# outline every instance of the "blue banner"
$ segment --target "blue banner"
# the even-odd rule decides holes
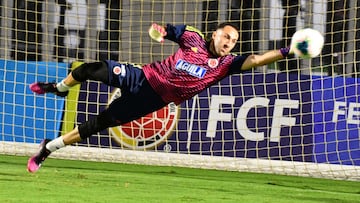
[[[0,141],[9,141],[35,143],[40,141],[45,138],[54,138],[58,136],[61,121],[64,99],[57,97],[54,95],[38,96],[31,92],[28,86],[32,83],[38,81],[55,81],[66,76],[67,72],[67,65],[63,63],[39,62],[32,62],[28,61],[24,62],[18,61],[0,60],[0,110],[1,114],[0,119],[0,130],[1,134]]]
[[[171,104],[160,110],[133,122],[100,132],[101,137],[93,136],[88,141],[93,145],[120,147],[141,150],[150,150],[192,154],[296,161],[353,165],[360,165],[360,86],[360,79],[337,77],[312,77],[305,75],[278,73],[245,73],[227,78],[178,106]],[[28,85],[36,81],[59,81],[68,74],[68,65],[64,63],[38,62],[20,62],[0,60],[0,109],[1,113],[0,122],[1,141],[37,143],[46,138],[54,138],[59,135],[66,100],[52,94],[36,95],[29,90]],[[120,91],[98,83],[91,82],[82,84],[78,95],[73,97],[78,99],[78,103],[68,100],[69,104],[76,106],[76,117],[67,117],[74,119],[66,122],[80,123],[99,113],[115,98],[121,96]]]
[[[177,151],[193,153],[199,153],[208,155],[238,157],[275,159],[299,161],[311,161],[313,133],[312,134],[311,100],[309,76],[293,74],[277,74],[245,74],[224,79],[220,83],[203,92],[193,99],[182,104],[181,117],[178,124],[179,132],[176,136],[168,138],[171,148]],[[195,116],[189,119],[189,115]]]
[[[323,163],[328,163],[354,165],[360,165],[360,134],[359,130],[360,122],[360,79],[339,77],[314,77],[312,82],[314,123],[314,162]]]

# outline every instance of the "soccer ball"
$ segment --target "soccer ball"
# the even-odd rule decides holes
[[[314,29],[310,28],[307,28],[296,31],[292,37],[291,42],[290,49],[295,55],[296,56],[302,58],[312,58],[317,56],[321,53],[324,43],[324,38],[322,34],[318,31]]]

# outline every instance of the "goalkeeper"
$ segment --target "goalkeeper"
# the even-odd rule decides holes
[[[172,55],[160,62],[158,61],[140,66],[127,63],[122,63],[110,60],[91,63],[84,63],[74,70],[64,79],[58,83],[51,83],[37,82],[30,85],[30,89],[37,94],[52,93],[62,97],[66,96],[70,88],[87,80],[100,81],[108,85],[120,88],[123,95],[116,99],[100,114],[79,125],[69,132],[53,140],[46,139],[41,142],[39,151],[28,160],[27,168],[29,172],[36,172],[40,167],[43,161],[53,152],[65,146],[85,139],[98,132],[107,128],[117,126],[139,118],[164,107],[171,102],[178,104],[192,97],[231,74],[240,73],[257,66],[261,66],[285,58],[290,52],[289,48],[269,51],[261,55],[251,55],[245,56],[230,54],[239,39],[238,29],[235,25],[226,22],[218,25],[217,29],[212,34],[210,40],[205,40],[203,34],[193,27],[186,25],[171,25],[161,26],[157,24],[152,24],[149,30],[150,37],[162,43],[166,39],[178,43],[179,49]]]

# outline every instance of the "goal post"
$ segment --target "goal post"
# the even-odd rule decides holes
[[[102,131],[86,140],[59,150],[50,155],[54,158],[189,167],[280,174],[350,180],[359,180],[360,174],[360,103],[358,69],[358,36],[359,31],[357,1],[338,1],[332,4],[325,0],[309,1],[302,0],[297,4],[275,0],[265,1],[198,1],[133,0],[115,1],[106,0],[28,1],[23,0],[13,1],[1,1],[0,70],[0,153],[29,156],[35,152],[41,140],[45,138],[54,139],[104,110],[110,102],[121,95],[121,90],[93,81],[88,81],[72,89],[68,97],[60,98],[53,95],[34,95],[27,86],[36,81],[59,81],[67,75],[70,70],[69,64],[74,61],[89,62],[108,59],[143,64],[162,59],[179,49],[176,43],[167,41],[162,45],[152,40],[146,33],[152,22],[163,24],[187,24],[198,28],[206,35],[210,35],[217,24],[224,21],[231,21],[239,25],[240,42],[234,50],[234,54],[253,54],[286,46],[293,30],[311,26],[325,35],[326,43],[323,53],[318,57],[311,60],[288,59],[241,74],[228,77],[192,98],[178,105],[171,103],[159,110],[127,124]],[[345,22],[343,27],[339,26],[338,21]],[[341,16],[342,10],[346,15]]]

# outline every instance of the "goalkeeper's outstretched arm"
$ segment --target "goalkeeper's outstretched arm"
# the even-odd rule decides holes
[[[241,67],[241,70],[244,71],[248,70],[252,68],[268,64],[272,63],[279,60],[283,59],[288,56],[291,52],[290,48],[282,48],[279,50],[272,50],[260,55],[252,54],[254,55],[249,55]]]

